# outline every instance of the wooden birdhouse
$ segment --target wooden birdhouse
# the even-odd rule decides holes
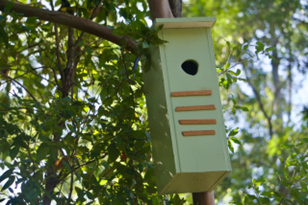
[[[146,97],[153,151],[156,180],[159,194],[210,191],[231,172],[230,158],[228,150],[217,76],[211,30],[216,20],[216,17],[204,17],[200,18],[186,18],[156,19],[155,26],[164,25],[159,34],[160,38],[169,42],[151,48],[151,69],[144,73],[144,89]]]

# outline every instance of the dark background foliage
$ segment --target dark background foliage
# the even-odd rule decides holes
[[[57,10],[87,19],[109,27],[115,35],[129,36],[137,45],[134,53],[127,50],[125,45],[120,46],[82,31],[24,15],[12,10],[12,4],[8,4],[0,16],[0,148],[1,186],[0,201],[9,204],[48,204],[51,200],[59,204],[176,204],[191,203],[190,195],[157,195],[151,154],[150,133],[148,127],[146,106],[142,88],[143,84],[141,63],[137,64],[136,60],[142,52],[144,60],[148,58],[148,46],[163,43],[157,36],[158,30],[148,26],[149,9],[146,0],[118,1],[101,0],[69,1],[70,9],[59,1],[44,2],[32,0],[20,2],[29,4],[33,7],[51,10]],[[218,20],[213,29],[214,42],[221,93],[228,133],[227,138],[232,161],[233,171],[215,190],[216,200],[224,204],[231,201],[235,204],[307,204],[307,105],[304,97],[299,98],[296,92],[301,92],[307,69],[307,3],[298,0],[248,1],[218,1],[190,0],[183,3],[183,17],[216,16]],[[74,40],[72,45],[70,39],[72,34]]]

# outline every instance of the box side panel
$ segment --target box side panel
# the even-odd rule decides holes
[[[151,47],[151,67],[149,71],[143,74],[144,84],[144,91],[146,98],[147,107],[151,138],[152,145],[153,149],[153,157],[154,161],[155,173],[158,189],[159,192],[172,178],[175,173],[175,168],[174,155],[172,147],[172,143],[171,138],[169,121],[165,95],[164,81],[161,68],[161,60],[159,50],[157,47]]]
[[[221,124],[222,135],[223,137],[221,139],[221,144],[223,145],[223,149],[226,160],[226,165],[227,169],[232,170],[230,157],[228,149],[227,142],[226,137],[225,139],[226,134],[225,130],[223,114],[221,113],[218,117],[222,123]],[[218,85],[218,78],[216,70],[215,61],[214,47],[213,45],[211,29],[207,27],[206,31],[209,44],[209,48],[211,55],[211,59],[213,70],[215,70],[216,76],[215,80]],[[221,103],[217,106],[218,111],[219,110],[223,110],[222,109]],[[222,102],[221,101],[220,94],[218,97],[220,102]],[[217,87],[217,92],[219,92],[219,87]]]
[[[163,29],[164,39],[169,42],[164,45],[164,53],[167,65],[162,69],[166,72],[166,76],[168,85],[167,95],[171,102],[171,111],[169,115],[173,122],[171,125],[175,131],[175,142],[177,143],[180,169],[181,172],[204,172],[230,170],[230,161],[226,146],[226,138],[221,106],[219,89],[216,70],[212,50],[212,41],[209,36],[207,28],[196,28],[192,29]],[[171,97],[171,92],[196,91],[201,90],[210,90],[212,94],[207,96]],[[180,112],[176,111],[177,107],[198,106],[203,106],[205,105],[214,105],[217,109],[211,110],[186,111]],[[178,120],[199,120],[201,119],[211,119],[216,120],[217,124],[209,124],[203,125],[195,124],[181,125]],[[195,75],[188,74],[183,68],[183,63],[188,60],[191,60],[197,63],[198,69]],[[189,131],[199,131],[201,130],[214,130],[215,134],[206,136],[204,135],[198,136],[184,137],[182,132]]]

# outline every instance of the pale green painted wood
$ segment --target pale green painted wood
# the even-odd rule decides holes
[[[164,24],[164,29],[159,33],[159,37],[169,42],[152,49],[151,60],[151,68],[149,72],[144,73],[144,88],[146,96],[153,149],[153,154],[158,190],[160,194],[170,193],[193,192],[202,192],[211,190],[230,173],[231,169],[230,159],[226,142],[226,136],[223,119],[221,105],[217,75],[215,65],[215,59],[213,49],[213,45],[210,28],[215,22],[217,18],[211,17],[205,18],[157,19],[157,24]],[[171,97],[171,92],[184,91],[197,91],[200,90],[212,90],[212,96],[176,97]],[[176,107],[181,106],[208,105],[216,105],[216,110],[175,112]],[[180,125],[178,121],[187,119],[216,119],[217,124],[213,125]],[[197,62],[199,66],[197,74],[193,76],[189,75],[182,70],[181,65],[185,60],[193,60]],[[201,136],[183,137],[182,132],[192,130],[215,130],[216,134],[208,136]],[[193,29],[191,25],[196,25]]]
[[[192,18],[157,18],[155,21],[155,25],[157,26],[164,25],[164,29],[169,28],[198,28],[203,27],[201,28],[209,27],[209,28],[213,26],[214,25],[216,21],[216,17],[194,17]]]
[[[161,65],[160,55],[158,47],[151,47],[151,67],[149,71],[143,75],[145,84],[144,85],[144,90],[146,97],[147,104],[148,116],[151,132],[151,139],[153,150],[153,156],[155,160],[155,173],[160,192],[168,183],[172,179],[172,175],[176,175],[176,169],[180,169],[176,167],[178,160],[176,155],[174,155],[174,151],[176,153],[176,146],[172,144],[175,141],[172,141],[170,130],[170,126],[166,101],[164,81],[162,72]]]

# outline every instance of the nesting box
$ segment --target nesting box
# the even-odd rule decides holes
[[[221,104],[211,31],[216,19],[215,17],[204,17],[200,18],[186,18],[156,19],[155,26],[164,25],[159,34],[160,38],[169,42],[151,48],[151,69],[144,73],[144,90],[146,97],[153,152],[156,179],[159,194],[210,191],[231,172],[230,158],[228,152],[226,136]]]

